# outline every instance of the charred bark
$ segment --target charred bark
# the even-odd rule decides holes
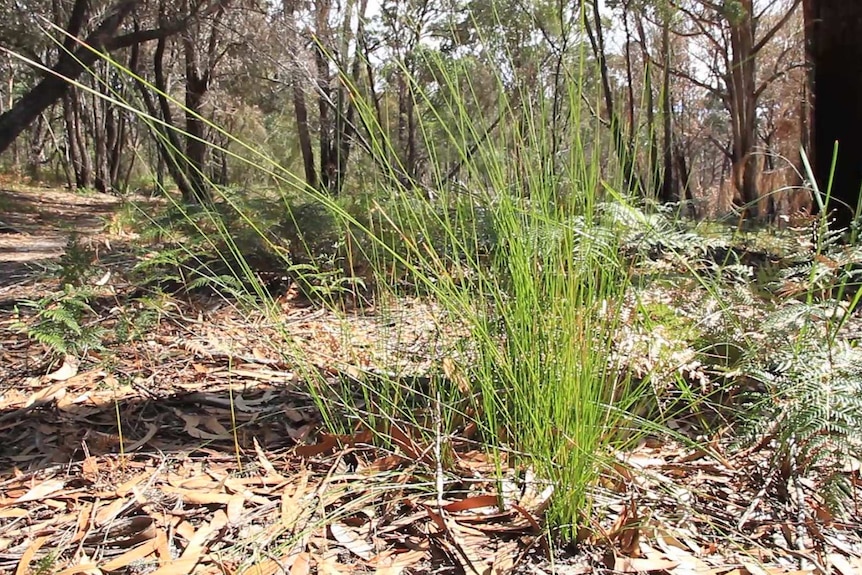
[[[858,208],[860,189],[862,185],[862,75],[862,3],[843,0],[810,0],[805,11],[810,40],[809,47],[813,70],[814,110],[814,150],[815,172],[820,190],[825,193],[828,187],[835,146],[837,141],[838,149],[831,193],[833,201],[830,207],[835,212],[835,226],[844,227],[850,224]]]

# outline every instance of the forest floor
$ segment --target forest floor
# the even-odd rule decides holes
[[[369,430],[338,436],[327,434],[302,372],[284,350],[295,345],[335,387],[370,369],[399,365],[400,372],[419,377],[445,354],[446,344],[435,305],[421,299],[406,299],[380,315],[372,308],[336,314],[286,292],[278,299],[280,318],[250,315],[227,300],[202,294],[164,299],[152,315],[139,314],[141,303],[128,299],[137,286],[114,284],[110,266],[125,266],[134,237],[108,234],[110,219],[121,203],[114,197],[16,185],[0,187],[0,367],[0,573],[270,574],[339,573],[649,573],[743,575],[818,573],[844,575],[862,572],[862,524],[839,522],[808,498],[781,497],[775,486],[779,474],[760,450],[732,454],[718,438],[702,450],[668,439],[646,439],[630,452],[618,454],[595,490],[593,517],[576,546],[552,549],[540,526],[551,492],[525,469],[497,478],[494,463],[467,436],[445,438],[452,451],[444,466],[408,423],[376,428],[397,448],[387,451],[373,446]],[[94,307],[94,325],[105,326],[106,346],[63,358],[26,335],[26,304],[62,290],[56,269],[72,233],[95,255],[100,270],[94,283],[104,290]]]

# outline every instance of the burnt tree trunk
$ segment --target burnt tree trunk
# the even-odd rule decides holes
[[[862,83],[862,3],[843,0],[807,0],[805,14],[807,20],[809,57],[813,64],[814,128],[814,153],[815,175],[822,194],[827,190],[833,158],[834,146],[838,142],[838,154],[831,191],[833,201],[830,208],[835,210],[835,226],[844,227],[850,224],[858,207],[862,173]]]
[[[734,185],[745,207],[745,214],[755,218],[759,216],[759,193],[756,186],[757,174],[757,162],[754,156],[757,124],[756,108],[757,104],[755,78],[756,66],[754,42],[755,28],[752,0],[741,0],[741,13],[730,15],[731,62],[726,83],[728,87],[733,138],[732,168]]]

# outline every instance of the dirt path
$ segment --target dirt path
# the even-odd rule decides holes
[[[95,193],[83,195],[55,188],[16,186],[0,186],[0,300],[26,296],[26,289],[39,274],[45,264],[60,257],[64,252],[69,237],[74,233],[94,241],[101,239],[106,221],[122,200],[114,196]]]

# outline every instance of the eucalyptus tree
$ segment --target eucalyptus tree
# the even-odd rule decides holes
[[[701,66],[696,70],[674,69],[674,74],[701,88],[723,103],[730,119],[731,139],[724,145],[716,142],[731,164],[733,186],[746,214],[753,217],[760,216],[760,191],[758,187],[758,100],[773,82],[785,76],[789,70],[800,65],[791,61],[776,68],[764,67],[762,60],[766,47],[792,18],[802,0],[727,0],[717,3],[706,0],[672,0],[676,9],[685,16],[674,33],[690,36],[698,36],[706,41],[701,48]],[[758,68],[765,68],[767,73],[760,72]]]

